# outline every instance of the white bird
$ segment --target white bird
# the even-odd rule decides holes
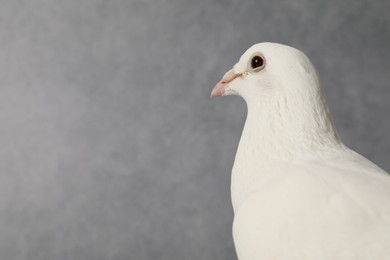
[[[232,173],[231,189],[234,212],[233,235],[237,256],[241,260],[390,260],[390,175],[367,159],[346,147],[340,139],[332,122],[327,103],[315,68],[306,56],[301,51],[285,45],[273,43],[259,43],[249,48],[234,66],[212,90],[211,96],[236,95],[240,96],[246,101],[248,113],[236,155]]]

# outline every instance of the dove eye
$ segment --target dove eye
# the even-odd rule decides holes
[[[250,71],[257,72],[263,69],[265,65],[265,61],[263,57],[259,54],[255,54],[250,60],[250,64],[248,64],[250,68]]]

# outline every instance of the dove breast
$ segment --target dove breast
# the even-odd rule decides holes
[[[233,234],[236,248],[239,259],[246,260],[254,259],[315,260],[386,260],[390,259],[390,179],[385,172],[366,159],[356,154],[347,158],[339,158],[334,160],[280,165],[274,168],[268,168],[272,173],[268,179],[251,192],[236,210],[233,228]]]

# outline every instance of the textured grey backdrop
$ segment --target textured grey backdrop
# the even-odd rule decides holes
[[[0,0],[0,259],[9,260],[162,260],[236,259],[231,234],[230,171],[246,114],[245,103],[235,96],[210,100],[209,95],[212,87],[248,47],[257,42],[274,41],[292,45],[307,53],[321,74],[339,132],[347,144],[389,171],[390,167],[390,15],[390,0],[367,1],[278,1],[164,0],[160,1],[112,0]]]

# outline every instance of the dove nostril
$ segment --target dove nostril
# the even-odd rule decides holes
[[[234,73],[232,70],[232,72],[227,74],[221,81],[221,83],[228,83],[232,81],[238,77],[244,76],[243,75],[243,73]]]

